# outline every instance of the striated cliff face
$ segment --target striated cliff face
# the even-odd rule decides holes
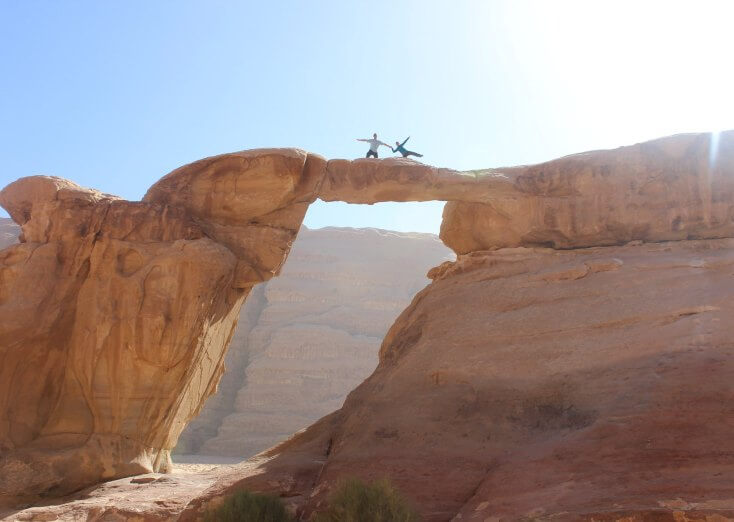
[[[240,306],[255,284],[279,273],[309,203],[316,198],[354,202],[447,199],[441,237],[460,256],[430,272],[434,282],[417,296],[384,338],[377,370],[345,400],[344,407],[220,481],[191,503],[181,518],[191,520],[235,487],[279,492],[305,516],[319,508],[339,475],[389,476],[417,503],[426,519],[688,519],[734,516],[733,446],[729,439],[731,274],[734,227],[734,131],[713,138],[708,134],[682,135],[610,151],[590,152],[539,165],[461,174],[404,160],[327,160],[294,149],[249,151],[205,159],[172,172],[151,188],[143,202],[127,202],[50,177],[24,178],[0,191],[0,202],[23,228],[22,243],[0,251],[0,451],[0,493],[4,501],[59,494],[99,480],[167,467],[168,455],[183,428],[215,388]],[[274,353],[286,361],[290,355],[285,342]]]
[[[11,219],[5,218],[0,218],[0,249],[3,249],[18,242],[18,236],[20,233],[20,228]]]
[[[209,399],[198,417],[192,420],[179,438],[176,452],[248,457],[268,448],[341,406],[345,397],[376,368],[380,344],[387,330],[416,293],[427,285],[426,274],[430,268],[455,257],[434,235],[409,234],[371,229],[350,229],[332,228],[313,230],[302,228],[279,277],[253,290],[244,306],[225,361],[226,369],[216,394]]]

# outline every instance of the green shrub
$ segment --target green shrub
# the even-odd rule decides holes
[[[287,512],[283,503],[278,497],[244,491],[238,491],[225,499],[221,505],[205,514],[204,518],[205,522],[292,522],[292,518]]]
[[[412,509],[396,489],[385,479],[372,482],[367,484],[358,479],[353,478],[343,481],[329,497],[328,507],[326,511],[318,514],[315,518],[315,522],[415,522],[419,520],[417,513]]]

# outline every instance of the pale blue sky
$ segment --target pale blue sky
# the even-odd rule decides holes
[[[208,155],[263,146],[296,146],[331,157],[362,157],[366,147],[353,139],[377,132],[386,142],[412,135],[410,147],[425,154],[425,163],[462,169],[530,163],[588,149],[614,147],[672,133],[734,128],[731,22],[734,17],[734,1],[451,0],[373,1],[79,1],[0,0],[0,187],[25,174],[52,174],[131,199],[140,199],[149,185],[173,168]],[[309,210],[306,225],[374,226],[401,230],[438,231],[442,204],[383,204],[370,207],[318,203]]]

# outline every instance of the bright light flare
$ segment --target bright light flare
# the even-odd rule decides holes
[[[718,155],[720,132],[712,132],[710,137],[709,156],[709,171],[712,171],[714,169]]]
[[[593,2],[587,0],[525,1],[512,2],[504,14],[511,33],[514,58],[542,93],[544,102],[558,107],[558,113],[547,116],[563,119],[565,125],[577,128],[581,125],[608,141],[624,144],[636,139],[646,139],[683,132],[698,132],[734,128],[734,69],[731,65],[731,24],[734,19],[734,0],[703,0],[692,2],[664,0]]]

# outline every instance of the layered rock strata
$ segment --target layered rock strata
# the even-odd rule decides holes
[[[574,262],[543,283],[544,264],[533,265],[526,280],[504,281],[519,266],[481,251],[514,246],[594,247],[636,240],[661,241],[734,236],[734,132],[725,132],[716,139],[707,134],[678,136],[614,151],[591,152],[536,166],[461,174],[404,160],[329,161],[298,150],[259,150],[208,158],[174,171],[152,187],[142,202],[127,202],[51,177],[23,178],[0,192],[0,202],[23,228],[22,243],[0,252],[0,451],[0,494],[5,502],[68,491],[99,480],[165,468],[178,435],[216,385],[240,306],[254,284],[278,274],[308,205],[314,198],[352,202],[448,200],[440,237],[462,256],[433,274],[439,280],[417,297],[384,340],[377,372],[349,398],[342,409],[271,453],[271,459],[241,484],[287,493],[304,513],[317,507],[336,476],[342,472],[389,475],[417,501],[428,520],[443,520],[502,477],[491,473],[513,449],[512,433],[531,447],[540,440],[550,444],[574,430],[582,436],[606,424],[651,434],[632,413],[656,407],[683,415],[725,393],[718,369],[725,367],[726,306],[707,292],[727,291],[726,278],[694,278],[665,295],[666,303],[654,300],[656,290],[642,284],[599,304],[599,327],[628,328],[635,315],[622,317],[615,308],[647,311],[683,328],[702,333],[683,337],[682,351],[698,350],[705,359],[678,360],[673,336],[666,345],[647,344],[650,327],[628,331],[633,352],[648,354],[656,365],[670,359],[674,370],[705,367],[703,360],[714,361],[707,385],[694,394],[675,377],[700,378],[698,371],[653,378],[642,370],[627,386],[620,379],[635,367],[621,365],[618,379],[602,378],[614,365],[602,362],[593,376],[581,362],[598,346],[602,355],[617,354],[618,343],[560,342],[556,352],[535,349],[545,330],[524,337],[525,320],[503,322],[500,314],[524,309],[522,298],[555,302],[553,324],[569,324],[578,294],[567,297],[535,291],[556,281],[594,281],[593,273],[611,276],[605,291],[626,290],[610,265],[608,249],[590,264]],[[690,251],[677,244],[667,276],[681,263],[728,268],[729,242],[704,241]],[[596,457],[577,462],[606,470],[614,480],[635,482],[636,447],[624,443],[605,469],[605,448],[590,438]],[[516,347],[501,368],[522,367],[531,352],[538,367],[523,382],[502,382],[481,350],[491,352],[506,345]],[[614,406],[603,401],[650,383],[668,379],[678,400],[665,402],[654,389],[639,409],[623,401]],[[672,416],[656,417],[656,430],[668,432],[676,444],[690,434],[689,425]],[[706,425],[704,440],[722,456],[725,475],[727,444],[709,424],[712,409],[705,408],[698,425]],[[487,445],[479,446],[477,430],[447,428],[446,423],[464,427],[456,411],[477,423],[480,416],[501,427],[481,433]],[[661,256],[654,252],[626,254],[613,255],[642,273]],[[682,478],[677,473],[650,459],[667,492]],[[517,484],[517,500],[492,510],[519,514],[529,493]],[[231,486],[220,484],[190,507],[188,518]],[[542,509],[583,510],[580,495],[575,502],[546,501]],[[704,457],[679,443],[675,462],[697,462]],[[528,396],[511,410],[493,402],[494,393],[510,402],[515,392]],[[632,508],[669,500],[652,497],[645,485]],[[446,377],[452,388],[426,394],[418,385],[441,387]],[[460,284],[462,269],[481,276],[469,285]],[[482,447],[498,459],[488,461],[469,452]],[[529,313],[526,318],[542,328],[546,315]],[[600,379],[601,392],[595,392],[589,376]],[[614,501],[590,495],[606,508]],[[587,487],[602,490],[601,482],[587,480]],[[469,270],[472,260],[490,271]],[[570,332],[582,332],[586,325],[570,324]],[[569,379],[583,390],[559,385]],[[509,338],[494,328],[505,323]],[[457,294],[476,307],[462,307]],[[442,305],[440,287],[449,295]],[[487,293],[476,291],[486,281]]]
[[[345,397],[376,368],[380,344],[387,330],[415,294],[427,284],[426,273],[430,268],[455,257],[434,235],[410,234],[371,229],[330,228],[315,230],[302,228],[280,275],[252,292],[243,307],[238,325],[225,360],[226,369],[216,394],[209,399],[202,411],[185,429],[178,441],[176,452],[248,457],[268,448],[341,406]]]
[[[18,238],[20,231],[19,227],[10,219],[4,218],[0,218],[0,249],[3,249],[18,242]]]

